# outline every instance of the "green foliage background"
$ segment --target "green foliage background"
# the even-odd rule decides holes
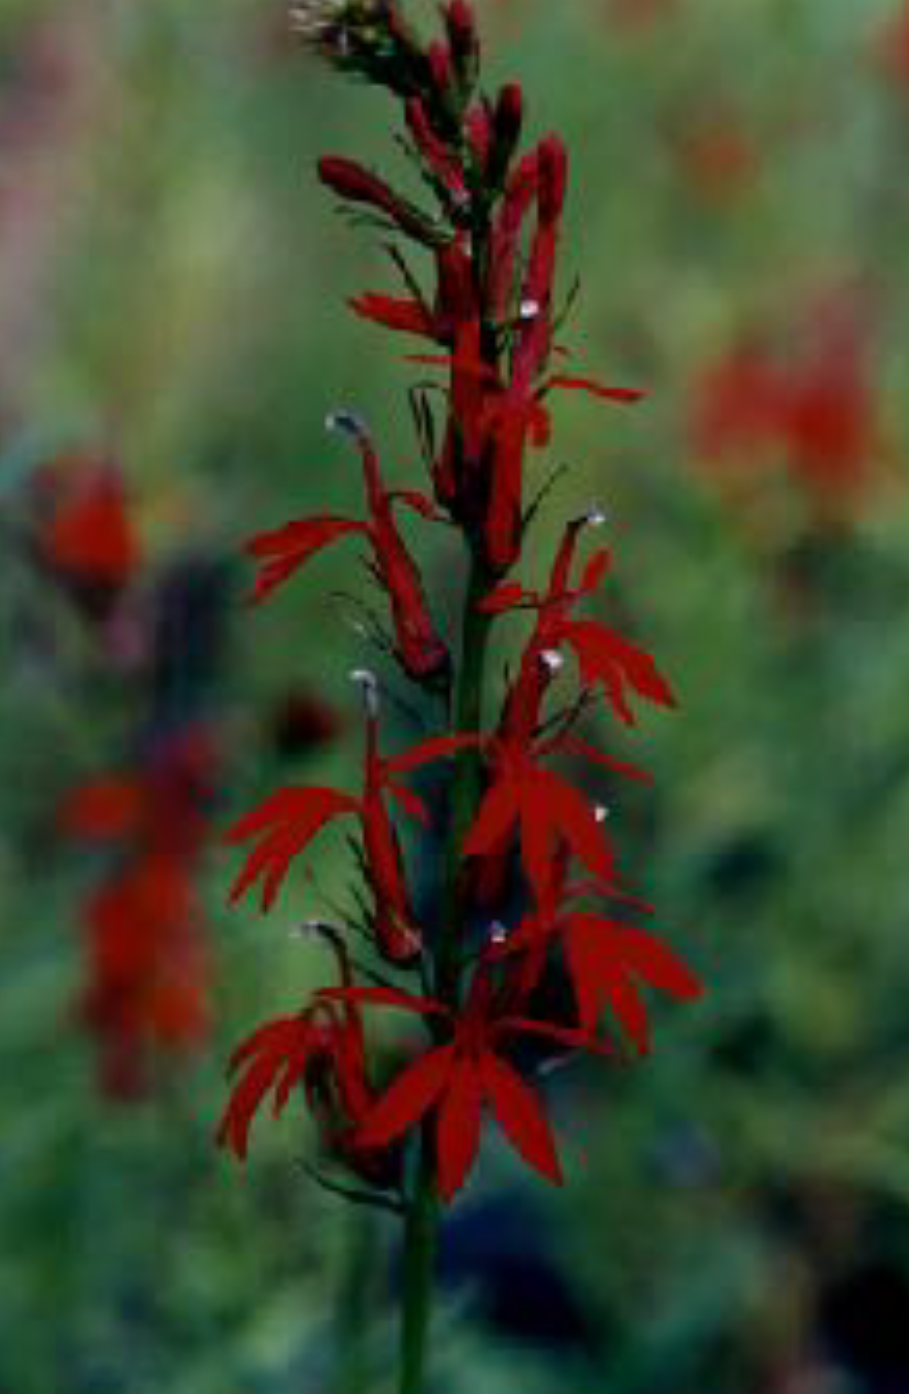
[[[870,0],[678,0],[649,22],[621,23],[605,0],[481,0],[493,79],[519,75],[529,96],[532,133],[558,127],[575,155],[565,260],[583,288],[569,334],[579,362],[613,381],[647,384],[651,397],[632,413],[575,401],[557,406],[554,462],[571,468],[535,538],[528,580],[568,512],[600,499],[614,522],[618,576],[610,596],[675,680],[682,709],[633,739],[658,776],[656,797],[615,816],[620,845],[711,989],[697,1008],[657,1014],[655,1054],[638,1068],[575,1075],[553,1090],[572,1185],[537,1202],[540,1230],[604,1341],[593,1365],[566,1366],[484,1329],[457,1302],[446,1305],[437,1340],[439,1388],[644,1394],[789,1390],[889,1389],[849,1381],[817,1333],[825,1286],[873,1261],[909,1278],[909,1078],[907,1072],[909,769],[909,521],[901,478],[906,443],[909,306],[909,96],[888,86],[872,53],[891,4]],[[5,507],[30,466],[60,447],[102,445],[123,461],[155,556],[196,541],[233,556],[249,532],[318,509],[359,506],[354,462],[322,426],[327,411],[352,405],[374,424],[390,474],[413,479],[418,463],[402,395],[411,373],[387,337],[344,311],[345,296],[391,285],[380,251],[335,217],[312,172],[320,152],[348,153],[400,171],[383,96],[326,75],[283,41],[281,7],[261,0],[4,0],[0,12],[0,108],[25,123],[0,127],[0,481]],[[325,966],[288,933],[308,903],[303,880],[270,919],[222,909],[232,860],[215,847],[205,866],[206,900],[219,971],[217,1025],[208,1053],[143,1109],[115,1111],[102,1101],[70,1008],[79,978],[78,907],[94,868],[47,838],[49,812],[64,789],[109,762],[125,718],[91,671],[77,686],[22,659],[13,619],[36,583],[9,549],[0,594],[0,906],[0,1391],[15,1394],[268,1394],[336,1388],[335,1338],[349,1246],[366,1242],[349,1216],[300,1173],[301,1119],[262,1124],[244,1173],[212,1147],[230,1045],[262,1016],[294,1009]],[[780,322],[803,293],[835,281],[870,283],[880,299],[875,384],[896,469],[888,488],[811,567],[806,606],[787,604],[788,545],[805,525],[797,490],[773,493],[771,534],[786,545],[756,544],[694,460],[687,423],[698,368],[754,320]],[[356,638],[321,595],[350,582],[351,553],[340,549],[300,586],[254,617],[236,606],[231,664],[220,700],[231,738],[224,817],[278,777],[259,736],[269,705],[290,681],[302,681],[350,715],[347,737],[304,771],[326,782],[354,777],[358,745],[347,672],[360,658]],[[735,119],[760,153],[755,176],[734,189],[702,187],[679,162],[676,136],[691,122]],[[380,1271],[392,1236],[379,1223],[368,1263],[373,1373],[349,1388],[389,1389],[392,1304]],[[64,76],[28,108],[22,58],[39,33],[65,57]],[[533,1185],[492,1141],[475,1193],[511,1193]],[[451,599],[449,552],[414,533],[436,592]],[[327,890],[343,887],[345,851],[328,839],[318,872]]]

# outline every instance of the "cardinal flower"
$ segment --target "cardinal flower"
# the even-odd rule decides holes
[[[464,842],[461,855],[466,858],[499,855],[506,837],[519,832],[522,863],[537,905],[550,906],[553,900],[553,870],[558,849],[564,841],[594,877],[608,885],[616,884],[616,869],[613,854],[594,806],[562,776],[544,767],[541,761],[551,754],[565,752],[580,755],[614,772],[633,779],[647,781],[650,777],[637,767],[605,755],[578,738],[564,733],[525,746],[513,741],[494,738],[487,747],[491,778],[476,818]]]
[[[90,616],[104,618],[140,570],[141,552],[122,474],[112,463],[86,455],[60,456],[38,472],[34,482],[34,505],[36,516],[35,548],[39,562],[50,572]]]
[[[339,413],[328,419],[331,427],[345,431],[356,440],[362,456],[370,518],[367,523],[328,515],[292,522],[277,530],[254,537],[248,549],[261,565],[252,599],[263,601],[300,569],[314,554],[346,535],[357,534],[366,537],[373,547],[374,574],[389,596],[395,637],[395,653],[403,668],[415,681],[429,683],[447,682],[450,665],[449,654],[431,619],[418,570],[398,531],[393,509],[394,503],[403,503],[427,517],[435,517],[431,501],[415,490],[388,491],[383,484],[376,452],[363,422],[349,413]]]
[[[449,1202],[465,1182],[478,1154],[484,1102],[488,1105],[509,1142],[529,1165],[555,1184],[562,1184],[562,1174],[553,1135],[537,1092],[523,1079],[507,1057],[507,1038],[529,1033],[573,1049],[602,1050],[586,1033],[522,1017],[510,1010],[511,994],[497,991],[489,974],[480,969],[474,977],[464,1010],[457,1012],[433,999],[413,996],[391,988],[328,989],[320,995],[330,1000],[386,1006],[434,1018],[448,1028],[452,1040],[427,1051],[404,1070],[365,1117],[357,1137],[362,1147],[383,1147],[412,1131],[430,1110],[435,1110],[436,1154],[440,1195]]]
[[[235,902],[257,882],[262,882],[262,910],[271,908],[295,858],[303,854],[322,829],[338,817],[354,815],[360,822],[363,839],[364,870],[376,906],[372,926],[380,951],[393,962],[409,962],[420,952],[421,940],[411,907],[399,839],[387,806],[387,798],[393,798],[406,813],[424,822],[429,818],[423,804],[402,781],[402,777],[426,763],[476,743],[477,737],[459,734],[427,740],[395,757],[383,758],[379,752],[377,690],[374,676],[360,669],[352,676],[367,689],[367,729],[363,793],[358,797],[324,787],[286,787],[276,792],[231,827],[225,836],[231,844],[259,839],[232,888],[231,897]]]
[[[199,1045],[208,1031],[210,972],[195,884],[197,861],[206,837],[205,805],[211,791],[215,757],[213,744],[205,728],[193,727],[153,749],[138,773],[95,780],[66,799],[60,809],[60,828],[69,836],[115,849],[118,863],[87,899],[83,914],[89,967],[81,1012],[99,1042],[102,1081],[106,1092],[119,1097],[142,1093],[148,1086],[151,1058],[157,1051],[176,1055]]]
[[[564,644],[575,653],[583,687],[602,686],[608,706],[623,724],[636,725],[636,718],[628,700],[629,690],[661,707],[677,705],[669,683],[657,668],[652,657],[612,628],[592,619],[575,620],[571,613],[575,604],[597,590],[610,565],[609,550],[601,549],[590,558],[576,587],[570,586],[570,573],[580,531],[586,525],[600,525],[604,516],[596,510],[568,525],[555,561],[548,590],[542,594],[524,590],[518,583],[506,582],[494,589],[480,604],[489,613],[502,613],[514,609],[536,609],[539,618],[522,658],[520,672],[508,695],[501,733],[513,739],[526,740],[537,728],[543,692],[560,664],[559,647]]]
[[[273,1095],[273,1116],[279,1118],[298,1090],[319,1126],[325,1149],[373,1186],[390,1186],[398,1180],[400,1167],[397,1149],[362,1147],[356,1133],[376,1098],[368,1077],[362,1021],[358,1004],[330,1002],[320,998],[298,1013],[267,1021],[242,1042],[231,1057],[229,1072],[238,1076],[218,1129],[218,1144],[232,1150],[239,1160],[246,1160],[253,1120],[269,1094]],[[304,927],[328,942],[338,965],[342,986],[350,988],[352,980],[349,956],[337,930],[319,921]]]
[[[609,895],[612,900],[648,915],[653,909],[636,897],[593,882],[569,883],[567,845],[556,868],[550,907],[536,908],[491,953],[497,962],[519,955],[525,962],[521,980],[527,992],[539,981],[548,951],[559,947],[574,990],[580,1028],[587,1033],[595,1033],[604,1009],[608,1006],[640,1054],[650,1049],[649,1021],[641,987],[646,985],[682,1001],[699,997],[704,989],[698,977],[671,946],[653,932],[617,918],[614,910],[605,915],[573,908],[583,897]]]

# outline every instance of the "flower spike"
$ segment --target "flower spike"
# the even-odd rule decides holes
[[[294,860],[335,819],[354,818],[357,921],[338,918],[370,943],[371,961],[351,960],[340,930],[310,921],[336,957],[338,985],[319,990],[301,1012],[260,1026],[233,1057],[236,1082],[219,1132],[222,1144],[245,1157],[254,1116],[269,1097],[277,1114],[296,1096],[314,1117],[328,1153],[370,1188],[331,1187],[356,1199],[390,1190],[408,1225],[424,1226],[435,1195],[450,1203],[473,1174],[488,1116],[525,1164],[554,1185],[563,1180],[557,1145],[538,1085],[541,1076],[577,1053],[608,1058],[614,1034],[644,1054],[652,1041],[647,992],[690,1001],[703,987],[676,949],[637,922],[652,909],[623,879],[612,833],[621,816],[612,786],[620,779],[648,782],[646,770],[597,745],[582,726],[600,704],[623,726],[636,725],[640,704],[674,708],[675,692],[650,653],[625,636],[600,609],[614,551],[592,540],[610,517],[599,505],[565,522],[540,589],[519,580],[526,539],[559,474],[526,488],[530,457],[550,445],[552,394],[571,391],[627,405],[644,393],[562,368],[569,351],[556,341],[575,293],[560,291],[559,264],[570,183],[568,150],[556,132],[521,151],[526,99],[517,82],[487,94],[480,83],[481,43],[469,0],[440,0],[437,37],[425,43],[407,26],[399,0],[297,0],[293,21],[305,44],[340,69],[388,90],[401,108],[400,144],[423,182],[421,206],[356,160],[329,155],[318,163],[319,178],[365,226],[380,226],[401,280],[394,295],[371,291],[349,297],[359,318],[424,342],[405,360],[421,367],[409,397],[425,479],[418,487],[389,488],[368,425],[353,410],[335,410],[325,423],[359,451],[366,503],[362,519],[324,513],[255,537],[249,548],[260,567],[253,598],[266,600],[323,548],[354,534],[369,544],[368,569],[388,597],[389,633],[366,608],[371,635],[422,691],[440,721],[415,717],[426,734],[409,747],[385,753],[383,676],[359,666],[349,673],[363,700],[363,772],[357,794],[299,785],[279,789],[233,827],[228,840],[252,844],[233,891],[234,899],[259,886],[265,908],[273,903]],[[456,645],[437,627],[425,577],[398,526],[399,507],[460,537],[468,570]],[[373,1073],[362,1020],[366,1007],[409,1015],[423,1045]],[[523,624],[523,644],[495,712],[485,669],[494,628]],[[98,832],[134,816],[129,797],[114,788],[81,814]],[[411,883],[406,825],[421,843],[427,875],[419,900]],[[411,271],[410,249],[424,253],[425,279]],[[439,571],[459,573],[446,554]],[[416,779],[432,763],[433,780]]]

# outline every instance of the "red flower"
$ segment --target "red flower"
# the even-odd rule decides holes
[[[231,1149],[240,1161],[246,1159],[253,1120],[268,1094],[274,1093],[273,1115],[279,1118],[296,1089],[302,1088],[310,1111],[321,1127],[323,1144],[355,1171],[374,1184],[389,1184],[396,1170],[395,1159],[388,1150],[361,1146],[356,1132],[375,1099],[367,1076],[363,1030],[358,1006],[351,1002],[339,1005],[321,998],[297,1015],[277,1018],[258,1027],[235,1051],[229,1065],[230,1074],[239,1074],[218,1129],[218,1144]],[[350,963],[341,939],[329,926],[316,925],[312,928],[327,940],[338,962],[342,984],[351,987]]]
[[[140,547],[129,509],[123,477],[113,465],[89,456],[61,456],[38,473],[34,498],[38,515],[37,550],[40,560],[89,611],[106,610],[134,578],[140,564]]]
[[[310,843],[326,825],[336,817],[359,812],[360,800],[328,788],[316,787],[285,787],[275,792],[229,828],[224,839],[235,844],[259,837],[258,844],[250,855],[231,889],[231,901],[237,901],[258,881],[262,881],[262,909],[270,909],[288,873],[292,861],[306,850]]]
[[[85,913],[89,958],[88,985],[83,996],[83,1012],[100,1045],[102,1081],[107,1092],[119,1097],[143,1093],[147,1086],[149,1057],[156,1046],[177,1053],[197,1046],[208,1032],[208,969],[199,930],[198,915],[190,871],[185,862],[173,855],[148,852],[134,859],[90,898]]]
[[[363,424],[346,412],[332,417],[331,423],[355,438],[362,456],[370,517],[369,523],[327,515],[292,522],[277,530],[257,535],[247,549],[261,564],[252,599],[260,602],[288,580],[314,554],[347,534],[359,533],[372,543],[375,573],[389,596],[396,641],[396,654],[403,668],[417,682],[447,681],[450,664],[448,652],[431,619],[417,567],[404,544],[394,519],[393,506],[398,501],[428,517],[435,516],[431,502],[415,490],[389,491],[384,487],[375,450]]]
[[[553,898],[553,871],[557,852],[563,841],[598,880],[608,885],[615,882],[615,863],[596,812],[573,785],[540,765],[540,760],[557,751],[569,751],[593,757],[610,770],[641,781],[650,778],[643,771],[595,751],[573,737],[562,736],[522,748],[511,742],[493,739],[489,748],[492,777],[476,818],[461,849],[464,858],[500,855],[504,840],[515,831],[519,831],[523,866],[538,906],[550,906]]]
[[[523,1080],[504,1054],[504,1038],[527,1032],[575,1049],[601,1050],[586,1034],[511,1014],[508,994],[496,994],[487,974],[481,970],[475,975],[464,1011],[458,1014],[433,999],[414,997],[394,989],[371,988],[329,989],[321,994],[324,998],[386,1006],[446,1020],[453,1030],[452,1042],[430,1049],[408,1066],[367,1114],[357,1136],[362,1147],[383,1147],[412,1130],[432,1108],[436,1113],[436,1154],[440,1195],[448,1203],[464,1183],[479,1149],[483,1102],[487,1102],[510,1143],[530,1166],[555,1184],[562,1184],[562,1174],[552,1134],[537,1093]]]
[[[559,945],[574,989],[581,1030],[594,1034],[605,1006],[609,1006],[639,1052],[647,1053],[650,1047],[649,1024],[640,985],[646,984],[682,1001],[700,997],[704,988],[695,974],[670,946],[653,933],[608,916],[568,909],[570,903],[584,895],[602,893],[600,885],[566,885],[564,875],[558,878],[551,909],[538,910],[527,917],[492,954],[500,961],[518,954],[527,956],[528,963],[522,979],[527,992],[538,981],[548,948]],[[613,896],[648,914],[651,909],[634,897],[620,894]]]
[[[648,653],[598,621],[571,619],[573,605],[597,589],[610,564],[610,552],[601,549],[587,563],[578,586],[570,587],[570,572],[580,529],[598,515],[590,515],[568,525],[553,568],[549,589],[544,595],[527,591],[511,581],[494,589],[480,607],[497,614],[518,607],[538,610],[538,622],[522,658],[520,672],[508,695],[500,733],[510,740],[526,741],[537,728],[543,696],[555,670],[551,656],[564,644],[575,653],[583,686],[591,688],[602,685],[608,706],[623,723],[634,726],[637,720],[628,702],[628,688],[657,705],[670,708],[676,705],[672,690]]]
[[[224,836],[231,844],[260,839],[234,883],[230,897],[235,902],[257,882],[262,881],[262,910],[270,910],[295,858],[303,853],[327,824],[339,816],[356,815],[362,826],[365,869],[376,905],[372,926],[380,951],[392,961],[406,963],[420,952],[421,940],[411,905],[399,840],[386,803],[386,795],[394,798],[407,813],[424,821],[428,818],[423,804],[401,781],[401,777],[422,765],[476,742],[476,737],[458,735],[428,740],[389,760],[379,754],[376,710],[368,711],[364,787],[360,798],[322,787],[282,788],[233,825]]]
[[[143,1092],[148,1083],[150,1057],[157,1048],[172,1054],[196,1047],[207,1033],[210,972],[195,887],[195,866],[206,836],[205,802],[211,791],[215,753],[207,731],[194,726],[150,751],[145,766],[135,775],[101,779],[86,785],[62,802],[59,814],[61,829],[71,837],[117,845],[121,861],[88,900],[84,914],[88,954],[88,983],[83,996],[83,1013],[100,1044],[102,1081],[109,1093],[122,1097]]]
[[[693,427],[694,449],[706,463],[736,472],[743,484],[761,478],[756,465],[775,465],[780,458],[820,519],[852,514],[878,473],[884,455],[883,436],[870,383],[868,324],[853,295],[837,292],[812,305],[786,328],[786,356],[767,345],[745,340],[705,372],[697,391]]]
[[[348,302],[356,313],[363,318],[395,331],[409,333],[423,337],[434,338],[437,332],[435,319],[421,302],[413,299],[403,299],[381,294],[365,294]]]
[[[274,1019],[260,1027],[233,1052],[229,1067],[231,1074],[244,1070],[233,1091],[218,1130],[218,1144],[232,1149],[239,1160],[245,1160],[248,1151],[249,1135],[253,1120],[265,1097],[274,1089],[274,1116],[279,1118],[295,1087],[302,1082],[314,1057],[331,1056],[332,1041],[331,1014],[324,1012],[321,1019],[311,1010],[296,1015]]]

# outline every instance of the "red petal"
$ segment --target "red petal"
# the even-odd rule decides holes
[[[536,779],[529,779],[521,785],[521,853],[523,864],[537,903],[547,914],[554,909],[552,898],[555,887],[556,862],[555,847],[558,830],[554,822],[543,784]]]
[[[535,595],[525,590],[519,583],[506,581],[501,583],[490,592],[479,602],[477,607],[481,612],[494,614],[501,613],[525,603],[534,603]]]
[[[550,1023],[526,1018],[509,1016],[501,1018],[495,1023],[494,1032],[495,1036],[512,1032],[535,1035],[554,1041],[569,1048],[603,1055],[611,1053],[608,1046],[596,1040],[590,1033],[571,1028],[556,1026]]]
[[[408,750],[385,761],[387,769],[397,774],[406,773],[434,760],[456,753],[461,750],[478,746],[483,738],[477,734],[464,733],[447,736],[435,737],[419,743]]]
[[[232,1149],[239,1160],[245,1160],[248,1150],[249,1133],[255,1113],[272,1083],[278,1066],[274,1060],[265,1058],[258,1061],[249,1068],[232,1093],[217,1132],[218,1145]]]
[[[411,508],[425,518],[432,521],[443,521],[445,517],[428,496],[417,490],[405,489],[398,489],[389,492],[388,496],[393,502],[402,503]]]
[[[642,1055],[650,1052],[650,1034],[646,1006],[640,993],[632,982],[616,973],[604,982],[605,993],[614,1013],[625,1031]]]
[[[563,1178],[553,1136],[538,1096],[507,1062],[490,1051],[485,1051],[481,1058],[480,1069],[484,1089],[490,1098],[496,1118],[511,1143],[525,1160],[540,1173],[556,1184],[562,1184]]]
[[[606,922],[618,943],[623,961],[629,969],[642,977],[652,986],[680,1000],[690,1000],[701,996],[704,990],[702,982],[674,949],[658,937],[643,929]]]
[[[548,810],[548,816],[582,862],[596,875],[606,881],[611,881],[615,874],[613,857],[593,810],[580,793],[559,777],[548,772],[540,771],[537,776],[540,805]]]
[[[575,754],[592,761],[615,773],[634,780],[648,784],[653,782],[653,777],[649,772],[629,763],[617,759],[600,750],[578,737],[568,734],[537,747],[537,755],[541,756],[557,751]]]
[[[293,521],[279,529],[257,535],[247,545],[248,554],[264,562],[256,579],[252,598],[254,602],[262,601],[281,585],[317,552],[346,534],[368,531],[366,525],[357,521],[330,516],[322,516],[309,519]]]
[[[668,683],[659,671],[651,655],[626,640],[616,632],[594,621],[580,621],[563,624],[561,637],[575,649],[585,684],[603,683],[616,714],[627,724],[635,724],[635,718],[624,697],[623,686],[627,682],[641,695],[658,705],[670,708],[676,706],[675,697]]]
[[[276,1018],[268,1021],[259,1027],[236,1048],[230,1058],[228,1069],[233,1074],[242,1064],[253,1056],[267,1050],[273,1053],[276,1041],[283,1043],[290,1040],[301,1028],[305,1029],[307,1025],[299,1015]]]
[[[627,403],[635,402],[642,399],[646,394],[644,391],[636,389],[609,387],[584,377],[559,375],[552,378],[546,383],[546,390],[581,390],[604,399]]]
[[[598,589],[611,564],[612,556],[610,548],[604,548],[597,551],[587,562],[580,583],[579,590],[585,593],[589,593]]]
[[[476,1063],[470,1059],[459,1059],[452,1070],[445,1097],[440,1107],[437,1122],[437,1157],[439,1190],[444,1201],[449,1202],[464,1183],[476,1157],[480,1139],[481,1117],[481,1088]]]
[[[444,1088],[450,1075],[454,1046],[447,1045],[433,1050],[420,1057],[400,1074],[367,1115],[357,1136],[357,1146],[365,1148],[381,1147],[408,1130],[432,1105]]]
[[[605,972],[600,947],[592,944],[589,936],[578,932],[576,925],[577,917],[573,917],[566,927],[564,941],[566,966],[572,981],[579,1020],[583,1031],[591,1033],[595,1032],[603,1004]]]
[[[294,858],[301,853],[329,821],[340,815],[359,811],[359,802],[347,795],[326,788],[285,788],[277,792],[231,827],[224,836],[228,842],[237,843],[262,834],[262,840],[249,856],[231,891],[231,901],[237,901],[254,882],[263,876],[263,909],[268,909],[274,900]]]
[[[433,999],[411,994],[399,989],[377,986],[375,987],[338,987],[321,989],[317,995],[321,999],[363,1003],[373,1005],[393,1007],[422,1014],[449,1015],[448,1008]]]
[[[350,796],[326,787],[318,786],[303,787],[288,786],[275,792],[232,825],[223,835],[225,841],[233,844],[241,842],[277,823],[294,824],[316,822],[315,832],[330,819],[342,813],[358,811],[359,802]]]
[[[367,294],[349,301],[351,308],[361,317],[392,330],[435,338],[435,326],[432,317],[418,301],[378,294]]]
[[[630,975],[639,976],[652,986],[680,999],[691,999],[701,995],[703,985],[675,951],[653,934],[591,914],[578,913],[565,920],[567,957],[575,988],[581,1020],[585,1029],[593,1031],[604,1001],[608,1000],[625,1028],[640,1050],[648,1050],[649,1044],[645,1006]]]
[[[312,1041],[312,1027],[304,1017],[281,1017],[266,1023],[245,1040],[234,1053],[230,1067],[232,1071],[246,1062],[250,1062],[242,1077],[234,1088],[218,1130],[218,1143],[231,1148],[241,1161],[246,1158],[250,1128],[256,1112],[281,1070],[285,1071],[276,1099],[276,1114],[283,1108],[292,1086],[304,1068]]]

